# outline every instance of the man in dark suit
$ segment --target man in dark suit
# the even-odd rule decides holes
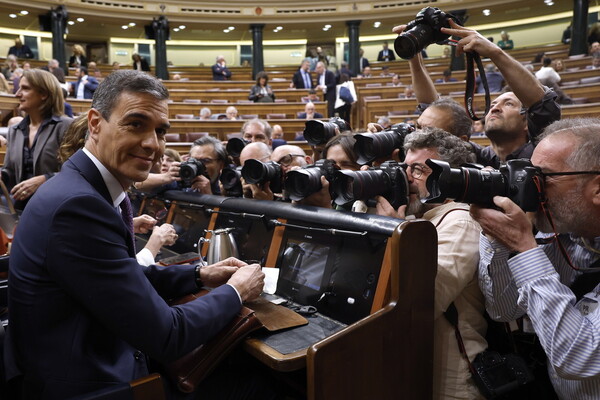
[[[58,60],[54,59],[53,59],[49,61],[48,62],[47,66],[42,67],[41,69],[51,72],[58,80],[61,83],[65,83],[65,77],[64,70],[60,67],[59,62]]]
[[[395,60],[395,55],[393,51],[388,48],[388,42],[384,40],[383,45],[383,49],[379,52],[378,56],[377,61],[391,61]]]
[[[264,276],[259,265],[248,266],[233,258],[202,268],[191,265],[163,267],[156,266],[142,267],[136,261],[130,205],[125,191],[136,181],[145,181],[152,166],[163,156],[168,118],[168,92],[156,78],[139,71],[125,70],[111,73],[99,87],[88,115],[88,134],[84,149],[78,151],[64,164],[60,173],[40,187],[29,203],[20,220],[19,231],[14,240],[10,260],[9,304],[11,311],[10,331],[7,338],[7,377],[12,378],[21,374],[24,399],[65,399],[139,378],[150,373],[146,356],[163,363],[177,359],[208,340],[220,331],[240,309],[242,302],[257,297],[262,290]],[[183,305],[171,307],[164,301],[195,291],[202,285],[217,287],[209,294]],[[238,382],[239,376],[220,387],[226,389]]]
[[[307,102],[305,106],[305,111],[298,114],[298,119],[305,119],[309,120],[314,119],[320,119],[324,117],[321,113],[315,112],[315,107],[314,103],[310,102]]]
[[[328,117],[334,117],[334,107],[336,99],[336,80],[335,75],[333,72],[326,69],[324,63],[318,62],[315,70],[317,73],[317,84],[316,91],[322,91],[326,100],[328,104]]]
[[[17,37],[16,39],[15,37],[15,45],[10,47],[8,53],[8,55],[14,55],[19,58],[23,58],[30,59],[34,57],[34,55],[30,48],[26,45],[22,43],[21,39]]]
[[[76,71],[76,75],[78,76],[78,80],[72,84],[73,86],[73,96],[78,99],[92,99],[93,96],[99,84],[96,78],[88,76],[88,72],[86,67],[78,67]]]
[[[231,80],[231,74],[230,70],[226,67],[226,63],[224,57],[225,56],[220,55],[217,57],[216,64],[212,65],[213,80]]]
[[[310,66],[310,59],[306,58],[302,62],[301,66],[294,74],[292,78],[292,83],[290,84],[290,88],[303,89],[309,89],[314,88],[314,84],[312,80],[312,77],[309,70]]]

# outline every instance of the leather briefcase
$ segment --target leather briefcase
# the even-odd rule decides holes
[[[262,327],[262,323],[257,318],[253,310],[243,306],[241,310],[225,328],[206,343],[199,346],[186,355],[166,366],[166,373],[181,392],[188,393],[195,391],[197,387],[214,369],[249,333]],[[209,293],[205,289],[200,292],[187,296],[171,304],[173,305],[186,303]]]

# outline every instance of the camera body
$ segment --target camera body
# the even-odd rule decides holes
[[[326,122],[319,120],[310,120],[305,122],[305,129],[303,133],[305,139],[310,145],[315,146],[322,145],[328,142],[332,137],[336,135],[336,129],[337,127],[340,133],[351,129],[348,123],[340,117],[332,117]]]
[[[274,161],[263,162],[254,159],[250,159],[245,161],[244,165],[241,170],[241,174],[245,181],[250,184],[256,184],[260,186],[269,181],[269,187],[273,193],[282,193],[282,186],[283,172],[280,164]]]
[[[357,155],[357,162],[362,165],[367,164],[379,158],[390,156],[394,149],[401,149],[400,160],[405,158],[403,147],[404,141],[406,136],[414,131],[414,126],[406,123],[397,123],[385,130],[377,133],[361,133],[354,136],[356,140],[354,146],[354,150]]]
[[[226,150],[228,154],[232,157],[239,157],[243,149],[249,142],[242,138],[233,137],[235,138],[232,138],[227,141]]]
[[[338,170],[334,161],[326,159],[322,159],[301,169],[292,170],[287,172],[284,185],[287,195],[291,200],[298,201],[303,199],[322,189],[321,176],[323,176],[331,183],[336,179]]]
[[[191,187],[193,180],[198,176],[202,175],[208,178],[207,173],[206,167],[203,162],[190,156],[190,158],[180,164],[180,168],[179,175],[181,179],[181,186],[185,188]]]
[[[381,194],[395,209],[402,205],[408,204],[409,187],[407,175],[403,164],[398,163],[394,161],[386,161],[378,167],[372,167],[364,171],[360,171],[340,170],[336,172],[337,176],[330,186],[335,203],[339,205],[343,205],[356,200],[367,200]]]
[[[228,166],[222,169],[219,179],[222,185],[224,190],[227,192],[227,196],[234,197],[243,197],[243,190],[241,180],[242,175],[241,174],[242,167],[240,166],[236,167]]]
[[[430,159],[425,162],[433,171],[427,179],[426,185],[430,195],[422,201],[426,203],[440,203],[449,198],[461,202],[478,204],[493,207],[493,196],[501,196],[508,197],[524,211],[537,211],[543,194],[543,182],[539,168],[533,166],[529,159],[518,159],[510,160],[498,170],[485,170],[480,166],[467,164],[458,168],[452,168],[444,161]]]
[[[451,19],[458,23],[460,23],[455,16],[446,13],[435,7],[426,7],[419,11],[414,20],[409,22],[405,31],[395,39],[394,46],[396,53],[402,58],[407,60],[412,58],[426,47],[432,43],[443,44],[450,36],[441,32],[441,27],[450,28],[449,21]]]

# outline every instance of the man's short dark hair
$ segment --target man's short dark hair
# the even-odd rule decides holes
[[[83,66],[79,66],[78,69],[79,67],[80,72],[83,72],[86,76],[88,73],[88,72],[87,68]]]
[[[228,156],[226,150],[221,141],[211,136],[205,136],[195,140],[192,145],[192,149],[197,146],[205,146],[209,145],[213,147],[219,161],[223,161],[226,165],[228,162]]]
[[[168,91],[164,85],[156,78],[144,72],[135,70],[118,70],[107,76],[100,84],[94,94],[92,103],[92,107],[99,111],[104,119],[108,120],[121,94],[125,92],[149,94],[159,101],[168,99],[169,95]]]
[[[429,127],[414,132],[405,137],[404,146],[405,151],[423,149],[435,149],[440,157],[441,160],[449,163],[451,167],[455,168],[466,163],[472,163],[476,161],[476,157],[470,145],[456,136],[438,128]]]
[[[543,58],[543,66],[546,67],[550,66],[552,62],[552,59],[548,57],[544,57],[546,58]]]
[[[438,99],[431,104],[430,107],[434,107],[451,113],[453,123],[449,130],[449,133],[459,137],[466,135],[469,139],[472,131],[472,121],[466,112],[463,106],[451,98],[444,97]]]

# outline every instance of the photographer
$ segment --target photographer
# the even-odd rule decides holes
[[[599,271],[600,237],[600,145],[600,119],[582,118],[556,122],[546,129],[531,158],[532,163],[541,169],[541,176],[545,183],[546,213],[541,208],[535,213],[534,224],[540,231],[536,237],[549,239],[539,246],[533,235],[530,219],[515,203],[504,197],[494,197],[495,208],[471,207],[471,214],[480,223],[484,233],[480,239],[479,281],[486,298],[486,307],[491,317],[500,321],[510,321],[522,316],[526,313],[547,356],[548,374],[560,399],[589,399],[600,398],[600,311],[598,307],[600,274],[583,272]]]
[[[191,182],[190,188],[202,194],[221,194],[219,186],[219,176],[224,166],[227,165],[228,160],[226,151],[221,141],[211,136],[205,136],[194,141],[189,153],[188,163],[192,158],[202,163],[206,171],[206,176],[203,174],[196,175]]]
[[[377,213],[403,219],[408,215],[429,220],[436,226],[438,238],[438,266],[435,284],[434,328],[433,399],[445,399],[452,398],[473,399],[482,398],[470,377],[470,373],[467,363],[461,355],[452,325],[448,322],[443,314],[453,302],[458,312],[458,319],[466,353],[471,361],[488,346],[484,336],[487,326],[484,316],[484,300],[477,283],[477,270],[478,254],[477,245],[480,229],[479,225],[469,216],[469,205],[450,201],[443,204],[424,204],[419,200],[427,196],[426,181],[432,170],[424,164],[427,159],[437,159],[445,161],[455,166],[468,162],[473,162],[475,157],[468,145],[456,137],[440,129],[434,127],[412,133],[406,137],[404,147],[406,154],[405,161],[408,165],[407,173],[410,191],[409,204],[400,207],[396,211],[381,195],[377,199]]]
[[[498,168],[501,162],[517,158],[530,158],[534,146],[528,139],[535,138],[545,126],[560,118],[560,107],[555,101],[556,95],[552,90],[543,87],[522,65],[476,31],[460,26],[450,19],[449,24],[451,28],[433,27],[443,34],[457,36],[462,38],[456,45],[457,55],[470,52],[476,52],[483,58],[489,58],[498,68],[513,91],[502,94],[492,102],[492,106],[485,118],[486,132],[492,145],[484,149],[477,155],[479,163]],[[421,109],[425,109],[422,115],[423,119],[431,113],[437,114],[437,110],[426,111],[425,107],[438,99],[438,93],[425,68],[422,57],[418,54],[409,60],[414,89]],[[393,32],[400,34],[405,30],[406,25],[394,27]],[[418,127],[424,127],[428,124],[419,117]],[[468,131],[462,134],[468,135]]]
[[[267,163],[271,158],[272,149],[266,144],[263,142],[259,141],[248,144],[244,147],[240,154],[240,165],[244,166],[246,161],[252,159]],[[246,198],[251,198],[263,200],[273,200],[274,198],[273,192],[269,189],[269,182],[265,182],[263,185],[251,184],[245,182],[242,177],[243,195]]]

